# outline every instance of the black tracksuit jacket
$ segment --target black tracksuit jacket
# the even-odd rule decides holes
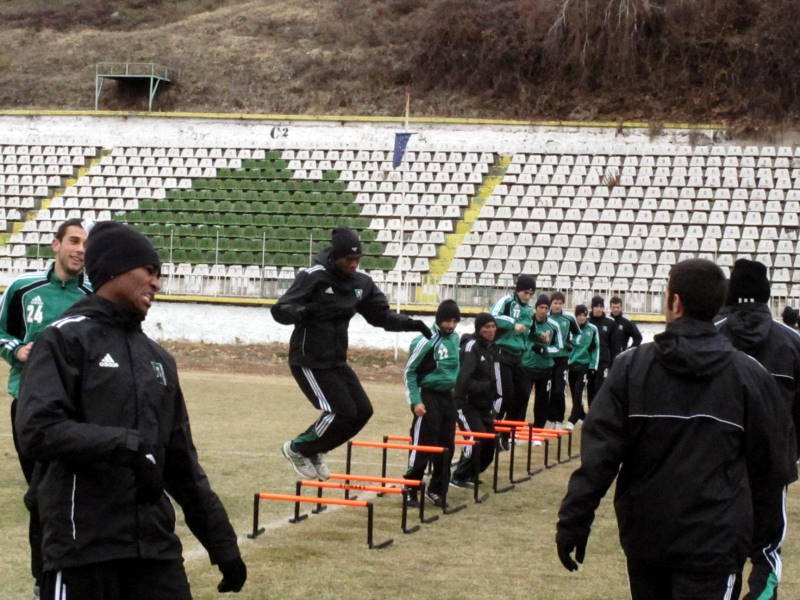
[[[715,324],[721,333],[729,339],[735,347],[753,357],[773,375],[788,410],[792,416],[796,435],[800,427],[800,335],[794,330],[774,320],[766,304],[760,303],[748,303],[729,307],[715,319]]]
[[[289,365],[313,368],[331,368],[347,364],[348,330],[350,319],[358,312],[372,325],[391,331],[409,331],[414,329],[410,324],[410,317],[392,312],[385,296],[367,273],[358,270],[353,277],[347,277],[338,273],[329,259],[329,249],[318,254],[315,265],[298,273],[292,285],[270,310],[277,323],[295,326],[290,339]]]
[[[239,557],[236,536],[224,508],[199,464],[173,357],[143,333],[139,319],[103,298],[91,295],[78,302],[39,336],[25,368],[17,419],[23,454],[37,461],[31,485],[42,521],[44,569],[48,571],[119,559],[180,560],[182,547],[174,531],[176,515],[167,494],[153,505],[137,504],[135,476],[129,465],[141,441],[149,446],[162,472],[165,490],[183,509],[187,525],[208,551],[213,564]]]
[[[632,347],[640,346],[642,339],[642,335],[635,323],[634,323],[623,315],[622,314],[610,317],[615,322],[614,347],[612,350],[612,358],[627,349],[629,340],[632,340]]]
[[[616,329],[614,320],[604,314],[600,317],[589,316],[588,321],[597,327],[598,332],[599,354],[598,369],[602,369],[610,366],[614,358],[613,352],[617,350],[616,335]]]
[[[462,337],[459,375],[454,388],[454,396],[457,410],[470,406],[483,413],[488,413],[492,410],[495,400],[501,396],[498,391],[499,365],[494,344],[472,335],[466,335]]]
[[[781,403],[773,401],[778,390],[768,372],[749,356],[735,350],[711,323],[684,318],[671,323],[653,341],[618,356],[582,428],[581,467],[574,472],[559,512],[558,535],[562,540],[586,541],[599,501],[617,476],[615,504],[622,546],[630,560],[673,570],[730,573],[740,570],[750,550],[755,517],[773,506],[755,499],[754,490],[779,488],[797,478],[794,461],[790,459],[792,439],[789,418]]]

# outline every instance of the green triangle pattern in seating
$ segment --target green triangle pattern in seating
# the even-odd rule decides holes
[[[322,180],[296,179],[278,151],[269,151],[265,160],[243,160],[241,169],[219,169],[214,179],[194,178],[190,189],[170,189],[163,200],[140,200],[138,210],[115,212],[114,219],[131,225],[152,239],[164,261],[192,263],[250,264],[283,266],[304,267],[318,251],[329,244],[331,229],[342,224],[359,232],[364,253],[360,268],[390,270],[394,265],[394,258],[383,256],[385,247],[369,228],[370,219],[361,216],[361,209],[335,170],[324,171]]]

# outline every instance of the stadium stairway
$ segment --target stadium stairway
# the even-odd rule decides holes
[[[430,304],[438,302],[438,295],[437,290],[445,274],[449,270],[458,247],[462,244],[467,233],[471,231],[474,223],[478,218],[482,208],[497,186],[502,182],[511,161],[511,155],[500,155],[494,165],[490,168],[489,172],[465,211],[463,218],[456,226],[455,231],[447,236],[445,244],[440,247],[437,258],[431,261],[429,275],[424,285],[417,290],[417,302]]]

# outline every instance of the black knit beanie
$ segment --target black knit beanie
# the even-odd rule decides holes
[[[782,312],[782,320],[785,325],[792,327],[796,327],[798,320],[798,311],[790,306],[786,306]]]
[[[527,291],[534,292],[536,287],[536,280],[534,276],[524,274],[519,276],[516,282],[516,287],[515,289],[517,292],[522,291]]]
[[[454,300],[448,299],[440,303],[437,309],[435,319],[436,324],[439,324],[446,320],[453,319],[460,321],[461,317],[460,311],[457,304]]]
[[[591,306],[592,308],[597,307],[604,307],[604,299],[600,296],[594,296],[591,301]]]
[[[362,250],[361,243],[356,232],[346,227],[337,227],[332,231],[331,248],[331,257],[335,260],[351,254],[362,255]]]
[[[585,304],[580,304],[575,306],[574,312],[575,316],[582,314],[586,316],[588,316],[588,310]]]
[[[765,265],[759,262],[746,259],[738,259],[735,263],[730,276],[727,299],[727,305],[751,302],[766,303],[770,296],[770,284],[767,278],[767,269]]]
[[[85,265],[86,271],[95,292],[115,276],[139,267],[155,265],[160,267],[161,262],[157,251],[148,238],[129,226],[112,221],[106,221],[95,224],[87,238],[85,254]]]
[[[478,334],[481,328],[487,324],[496,322],[494,316],[489,313],[479,313],[475,318],[475,333]]]
[[[540,294],[538,297],[534,306],[537,307],[541,305],[545,305],[549,308],[551,304],[550,297],[546,294]]]

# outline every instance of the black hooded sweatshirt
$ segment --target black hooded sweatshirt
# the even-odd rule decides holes
[[[767,305],[762,303],[745,303],[729,307],[715,320],[715,324],[721,333],[727,337],[735,347],[753,357],[771,373],[777,384],[788,410],[792,415],[796,438],[800,425],[800,335],[793,329],[774,320]],[[796,453],[800,457],[800,446]]]
[[[141,317],[95,294],[82,299],[39,336],[26,366],[16,421],[24,454],[37,461],[31,485],[42,522],[44,569],[48,571],[119,559],[181,560],[181,544],[175,533],[175,511],[166,493],[153,505],[137,503],[137,487],[130,460],[141,444],[147,446],[161,470],[165,491],[182,507],[187,525],[208,551],[212,563],[227,562],[239,556],[236,537],[225,510],[198,461],[173,357],[141,331]]]
[[[321,252],[316,258],[316,264],[299,272],[291,286],[272,308],[271,313],[278,323],[295,326],[290,339],[289,365],[313,368],[331,368],[345,365],[347,360],[349,320],[358,312],[372,325],[391,331],[412,331],[416,330],[409,317],[392,311],[385,296],[366,272],[359,270],[351,277],[341,274],[334,266],[328,249]]]
[[[656,336],[654,341],[619,354],[582,428],[581,467],[574,472],[559,512],[558,538],[578,542],[586,540],[599,502],[617,475],[615,505],[622,546],[628,558],[656,567],[678,570],[729,573],[740,570],[750,550],[754,516],[773,507],[756,499],[752,489],[774,489],[792,481],[796,476],[793,461],[788,460],[792,440],[786,424],[788,417],[782,405],[772,400],[777,392],[771,375],[749,356],[735,350],[711,323],[685,317],[668,324],[665,332]]]

